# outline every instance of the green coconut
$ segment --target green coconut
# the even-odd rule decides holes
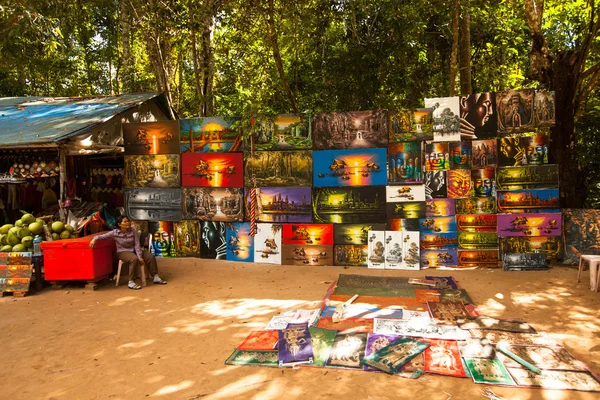
[[[60,240],[60,237],[58,233],[52,233],[51,235],[53,240],[56,241],[56,240]]]
[[[51,224],[52,231],[57,233],[59,234],[64,231],[65,228],[63,223],[59,221],[56,221]]]
[[[44,224],[41,222],[36,221],[36,222],[31,223],[28,225],[28,229],[33,233],[31,234],[37,235],[42,233],[44,229]]]
[[[14,227],[14,225],[10,224],[6,224],[1,227],[0,228],[0,234],[7,234],[9,231],[9,229]]]
[[[65,230],[71,233],[74,233],[75,231],[75,230],[72,226],[67,224],[66,226],[65,224]]]
[[[10,228],[8,233],[17,236],[19,231],[22,228],[14,226],[16,227],[14,227]]]
[[[12,246],[10,245],[5,245],[0,248],[0,252],[11,252],[12,250]]]
[[[5,234],[0,234],[0,246],[3,246],[7,244],[7,235]]]
[[[21,220],[24,225],[28,225],[33,222],[37,220],[36,219],[34,215],[27,213],[21,217]]]
[[[21,239],[28,236],[32,236],[32,232],[27,228],[21,228],[17,234],[17,236]]]
[[[19,219],[20,220],[15,221],[15,227],[19,227],[19,228],[23,226],[23,222]]]
[[[21,239],[21,244],[22,244],[26,247],[31,247],[34,238],[31,236],[25,236],[25,237]]]
[[[26,246],[25,246],[21,244],[18,244],[12,247],[12,249],[13,252],[25,252],[27,250]]]
[[[60,233],[60,239],[69,239],[71,236],[71,234],[66,230]]]
[[[20,239],[15,235],[11,233],[10,232],[7,236],[7,244],[12,246],[16,245],[20,243]]]

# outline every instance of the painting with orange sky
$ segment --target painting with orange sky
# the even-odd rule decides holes
[[[562,216],[560,212],[556,213],[532,213],[510,214],[498,214],[498,236],[561,236]]]
[[[127,123],[122,125],[124,145],[124,154],[129,155],[148,155],[171,154],[180,154],[179,133],[179,121],[156,121],[158,122],[134,123]]]
[[[231,187],[242,188],[244,185],[243,162],[243,153],[184,153],[181,155],[182,161],[182,186],[187,187],[195,186],[206,187]]]
[[[314,245],[333,245],[333,224],[283,224],[283,244]]]
[[[232,152],[242,152],[242,119],[239,117],[201,117],[201,118],[180,119],[180,148],[182,153],[193,152],[211,153]]]
[[[312,128],[310,115],[302,114],[280,114],[278,115],[264,115],[252,117],[250,121],[250,134],[246,135],[244,145],[246,151],[261,150],[282,150],[305,149],[312,149]]]
[[[386,148],[371,149],[332,150],[316,151],[313,152],[313,187],[340,186],[367,186],[386,185],[387,181],[387,153]]]
[[[166,155],[148,155],[124,156],[124,183],[125,187],[172,188],[180,187],[180,154],[168,154]]]

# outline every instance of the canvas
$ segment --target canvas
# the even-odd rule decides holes
[[[443,233],[424,233],[420,235],[420,250],[441,250],[458,249],[458,232],[447,232]]]
[[[420,219],[420,228],[421,233],[434,233],[453,232],[457,231],[456,219],[454,215],[449,217],[429,217]]]
[[[278,331],[274,330],[257,330],[251,332],[237,348],[239,350],[254,351],[258,350],[267,351],[271,351],[276,348],[278,340]]]
[[[226,260],[226,224],[223,222],[201,221],[201,258],[212,259],[217,259]]]
[[[333,224],[284,224],[282,236],[283,244],[304,245],[333,245]]]
[[[374,318],[374,328],[373,332],[379,334],[406,336],[424,338],[448,340],[463,340],[468,337],[468,333],[454,326],[442,325],[438,325],[429,319],[424,318],[404,320]]]
[[[311,186],[312,182],[312,151],[308,150],[301,151],[258,151],[253,153],[249,152],[244,153],[244,161],[245,187],[252,187],[256,186],[263,187],[304,186]]]
[[[433,109],[433,123],[434,141],[457,141],[461,140],[460,123],[460,106],[459,97],[447,97],[443,98],[425,98],[425,107]],[[465,134],[465,138],[470,137]]]
[[[373,288],[380,289],[407,288],[412,286],[408,284],[408,278],[400,276],[380,276],[370,275],[348,274],[340,274],[337,281],[337,288],[345,287],[352,288]]]
[[[31,278],[0,278],[0,292],[28,292],[30,286]]]
[[[579,264],[579,258],[580,254],[596,255],[600,254],[600,210],[582,209],[563,209],[564,240],[564,262],[575,264]]]
[[[165,221],[152,221],[148,223],[149,235],[149,251],[156,257],[163,257],[167,258],[172,257],[176,257],[177,253],[173,222]]]
[[[443,199],[430,199],[426,200],[426,217],[452,216],[456,214],[455,199]]]
[[[498,191],[497,196],[498,212],[503,213],[525,213],[538,212],[559,211],[560,207],[560,203],[559,188],[553,189],[536,189],[509,191]]]
[[[310,335],[314,358],[313,365],[323,367],[329,356],[329,354],[337,333],[336,331],[318,328],[309,328]]]
[[[465,289],[444,289],[439,291],[439,301],[446,302],[451,302],[460,301],[464,303],[466,308],[474,303]]]
[[[537,127],[550,127],[555,125],[555,91],[536,91],[534,101],[534,122]]]
[[[228,358],[225,362],[226,365],[249,366],[274,367],[278,367],[278,350],[270,351],[244,351],[236,349]]]
[[[388,218],[387,223],[385,226],[385,230],[396,231],[408,230],[411,231],[419,231],[419,218]],[[383,230],[381,229],[373,228],[372,230]]]
[[[421,341],[409,338],[398,338],[388,345],[381,348],[364,358],[362,363],[369,366],[390,374],[398,373],[402,367],[406,364],[413,358],[429,347],[429,344]]]
[[[166,188],[180,186],[180,158],[179,154],[171,154],[167,155],[151,155],[125,156],[124,181],[124,187],[131,187]]]
[[[533,327],[524,321],[508,320],[503,320],[485,316],[458,318],[456,321],[459,327],[466,330],[492,330],[522,333],[537,333]]]
[[[367,266],[368,245],[359,245],[353,244],[349,245],[345,245],[336,244],[334,247],[334,258],[333,265],[338,266]]]
[[[425,188],[426,200],[430,200],[444,198],[448,198],[448,180],[447,171],[429,171],[425,172],[424,179]]]
[[[312,192],[313,223],[346,223],[361,224],[384,223],[386,220],[385,208],[382,206],[385,202],[385,187],[360,187],[356,188],[315,188]]]
[[[388,218],[400,218],[409,219],[422,218],[426,216],[426,205],[425,201],[416,201],[414,202],[404,202],[386,203],[386,214]]]
[[[547,259],[554,259],[559,257],[561,253],[561,237],[554,236],[544,237],[518,237],[512,236],[510,237],[499,237],[500,249],[502,253],[532,253],[541,252],[545,254]],[[575,261],[578,262],[580,258],[576,257]]]
[[[490,342],[496,344],[500,343],[505,344],[530,345],[541,345],[558,346],[559,344],[548,336],[544,334],[539,334],[521,333],[500,331],[484,330],[472,330],[470,332],[473,337],[477,338],[486,339]]]
[[[148,188],[133,188],[124,190],[125,198],[125,213],[129,219],[134,220],[163,221],[179,221],[182,219],[181,206],[181,189],[169,188],[152,189]]]
[[[331,317],[323,317],[318,320],[317,325],[318,328],[336,331],[340,334],[346,334],[365,333],[373,331],[373,319],[359,318],[345,318],[338,322],[334,323]]]
[[[399,319],[403,319],[403,310],[384,308],[370,308],[359,306],[350,305],[345,308],[344,317],[351,318],[360,318],[371,319],[376,318]],[[329,318],[333,316],[336,307],[332,306],[327,306],[323,311],[321,316]]]
[[[462,302],[433,302],[427,301],[427,307],[431,316],[437,324],[448,325],[456,325],[455,317],[469,317],[470,315]]]
[[[397,231],[385,231],[385,262],[384,269],[402,269],[403,259],[404,255],[403,250],[403,232]]]
[[[283,244],[282,249],[282,265],[296,265],[329,266],[333,265],[333,246],[317,245],[289,245]]]
[[[424,369],[426,373],[430,373],[458,377],[467,377],[461,360],[458,345],[461,342],[446,340],[422,339],[422,341],[430,345],[423,353],[424,359]]]
[[[238,222],[236,223],[227,223],[226,240],[227,245],[226,256],[227,260],[245,262],[254,262],[254,237],[250,235],[250,222]]]
[[[415,270],[420,270],[420,249],[419,251],[420,231],[404,231],[402,241],[403,239],[403,249],[404,259],[400,269]]]
[[[487,139],[483,140],[474,140],[472,143],[472,154],[473,168],[477,168],[496,167],[498,162],[497,142],[496,139]]]
[[[312,221],[311,208],[311,187],[262,187],[258,188],[257,199],[257,220],[261,222],[286,223],[309,223]],[[246,187],[246,202],[247,216],[251,216],[249,189]]]
[[[492,214],[496,213],[496,201],[495,197],[488,197],[484,198],[474,198],[456,199],[455,205],[456,207],[456,214]]]
[[[455,249],[450,249],[448,250],[431,250],[421,251],[420,255],[421,263],[421,268],[431,268],[452,267],[458,265],[458,251]]]
[[[456,280],[451,276],[425,276],[424,278],[435,282],[435,289],[452,289],[456,290],[460,289],[460,288]]]
[[[491,385],[505,385],[514,386],[515,384],[509,373],[501,362],[496,359],[490,359],[476,358],[470,359],[468,358],[464,360],[467,368],[475,383],[481,383]]]
[[[476,197],[496,197],[496,168],[482,168],[480,169],[475,169],[471,171],[471,177],[473,185],[474,195]]]
[[[368,360],[372,358],[373,354],[385,347],[389,345],[393,342],[399,338],[395,335],[382,335],[370,333],[368,333],[367,343],[364,360]],[[364,369],[368,371],[379,371],[379,369],[365,365]]]
[[[265,326],[264,330],[281,330],[285,329],[294,318],[295,312],[288,315],[281,315],[283,314],[277,315],[272,317],[268,324]]]
[[[471,177],[471,170],[462,169],[464,170],[452,170],[447,172],[448,188],[447,193],[449,198],[468,198],[474,196],[474,186],[473,181]]]
[[[459,245],[459,249],[473,250],[490,249],[498,249],[498,234],[495,232],[459,232],[458,241]]]
[[[201,118],[180,119],[180,143],[181,153],[196,152],[204,153],[225,152],[238,152],[242,150],[242,119],[239,117],[199,117]]]
[[[533,345],[513,345],[509,344],[502,347],[540,369],[545,370],[560,370],[583,371],[587,371],[586,365],[582,362],[578,360],[564,347]],[[522,368],[522,365],[501,353],[498,356],[506,367]]]
[[[387,153],[385,148],[379,148],[375,149],[326,150],[313,152],[313,186],[317,187],[332,186],[363,186],[386,185],[387,181],[386,160]]]
[[[18,278],[23,279],[32,277],[33,266],[32,264],[24,265],[0,265],[0,278],[7,278],[11,279],[14,278]]]
[[[524,213],[520,214],[498,214],[498,236],[561,236],[561,227],[562,217],[561,213]]]
[[[384,147],[388,144],[389,129],[388,122],[389,116],[386,110],[379,111],[357,111],[316,114],[313,119],[314,131],[314,143],[315,149],[339,149]]]
[[[388,181],[389,185],[400,184],[418,184],[423,182],[423,167],[422,142],[406,142],[404,143],[389,143],[387,150],[387,159]]]
[[[472,143],[473,142],[469,141],[449,142],[450,169],[470,169],[473,167],[472,152]]]
[[[548,164],[549,152],[549,136],[545,135],[539,135],[535,136],[507,137],[498,138],[498,166],[524,166]]]
[[[390,113],[390,131],[389,142],[403,142],[420,141],[433,140],[433,110],[425,108],[410,110],[403,110]]]
[[[518,190],[525,189],[548,188],[558,187],[559,183],[559,178],[558,165],[543,165],[539,166],[505,167],[497,169],[496,183],[498,190]]]
[[[312,131],[311,118],[310,114],[279,114],[277,115],[263,115],[253,117],[250,121],[250,132],[245,141],[245,151],[264,150],[279,150],[308,149],[312,149]]]
[[[458,266],[463,267],[488,267],[493,268],[498,267],[499,257],[499,252],[495,248],[490,250],[459,250],[458,255]]]
[[[204,221],[219,221],[224,222],[243,221],[244,217],[243,203],[243,189],[239,188],[215,188],[187,187],[182,189],[183,205],[183,219],[196,219]]]
[[[368,268],[377,269],[385,269],[385,231],[368,231],[368,256],[367,260],[368,264]]]
[[[325,365],[329,367],[333,367],[355,369],[362,369],[362,365],[361,362],[365,355],[368,333],[360,333],[344,334],[338,333],[331,348],[329,357]]]
[[[179,121],[174,121],[164,121],[137,123],[126,123],[122,124],[124,150],[124,154],[129,155],[145,155],[180,154],[179,133]]]
[[[32,264],[32,258],[33,252],[0,252],[0,265],[28,265]]]
[[[200,249],[201,233],[199,221],[193,221],[185,220],[183,221],[179,221],[174,223],[175,237],[175,246],[178,256],[184,256],[199,257],[201,253]]]
[[[279,335],[278,348],[278,361],[280,367],[287,366],[293,366],[299,364],[312,364],[314,356],[312,347],[312,343],[309,329],[307,324],[289,324],[285,329],[278,331]]]
[[[461,214],[456,216],[457,227],[460,232],[497,232],[497,214]]]
[[[244,187],[243,160],[243,153],[186,153],[181,155],[181,171],[182,175],[181,180],[182,186],[187,187],[231,187],[240,188]]]
[[[591,374],[587,372],[575,371],[561,371],[543,370],[540,375],[526,369],[509,367],[508,370],[518,385],[528,387],[538,387],[546,389],[587,391],[594,392],[600,392],[600,382]]]
[[[460,130],[462,138],[477,139],[496,136],[498,126],[495,93],[486,92],[484,93],[477,93],[468,95],[460,96]]]
[[[334,244],[363,245],[367,244],[369,230],[385,230],[385,224],[334,224],[333,227],[334,239],[333,237]]]
[[[447,142],[434,142],[430,143],[425,143],[425,171],[445,171],[450,170],[450,144]]]
[[[386,200],[388,203],[392,202],[418,202],[425,201],[425,185],[403,185],[401,186],[386,186]]]
[[[513,90],[508,90],[496,93],[496,102],[498,114],[498,134],[531,130],[534,126],[533,110],[534,100],[534,89]]]
[[[466,341],[460,342],[458,344],[459,349],[461,357],[466,358],[480,358],[493,359],[496,355],[496,351],[494,345],[488,340],[484,338],[467,338]]]
[[[254,258],[256,263],[257,262],[281,265],[282,237],[282,224],[258,223],[257,226],[257,231],[254,240],[254,247],[255,251]]]
[[[546,254],[542,253],[503,253],[502,255],[503,267],[505,271],[541,270],[549,270],[549,265],[547,259]]]

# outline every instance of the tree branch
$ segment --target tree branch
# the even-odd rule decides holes
[[[597,85],[600,80],[600,68],[596,68],[593,74],[589,80],[585,85],[583,84],[583,80],[581,81],[583,86],[576,94],[574,100],[574,105],[575,113],[578,117],[583,110],[584,110],[588,97],[592,91]],[[597,66],[591,67],[593,68]]]

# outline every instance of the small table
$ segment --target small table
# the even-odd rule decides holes
[[[580,255],[579,267],[577,283],[581,281],[581,277],[584,267],[584,262],[587,261],[590,267],[590,286],[592,291],[598,291],[600,282],[600,255]]]

